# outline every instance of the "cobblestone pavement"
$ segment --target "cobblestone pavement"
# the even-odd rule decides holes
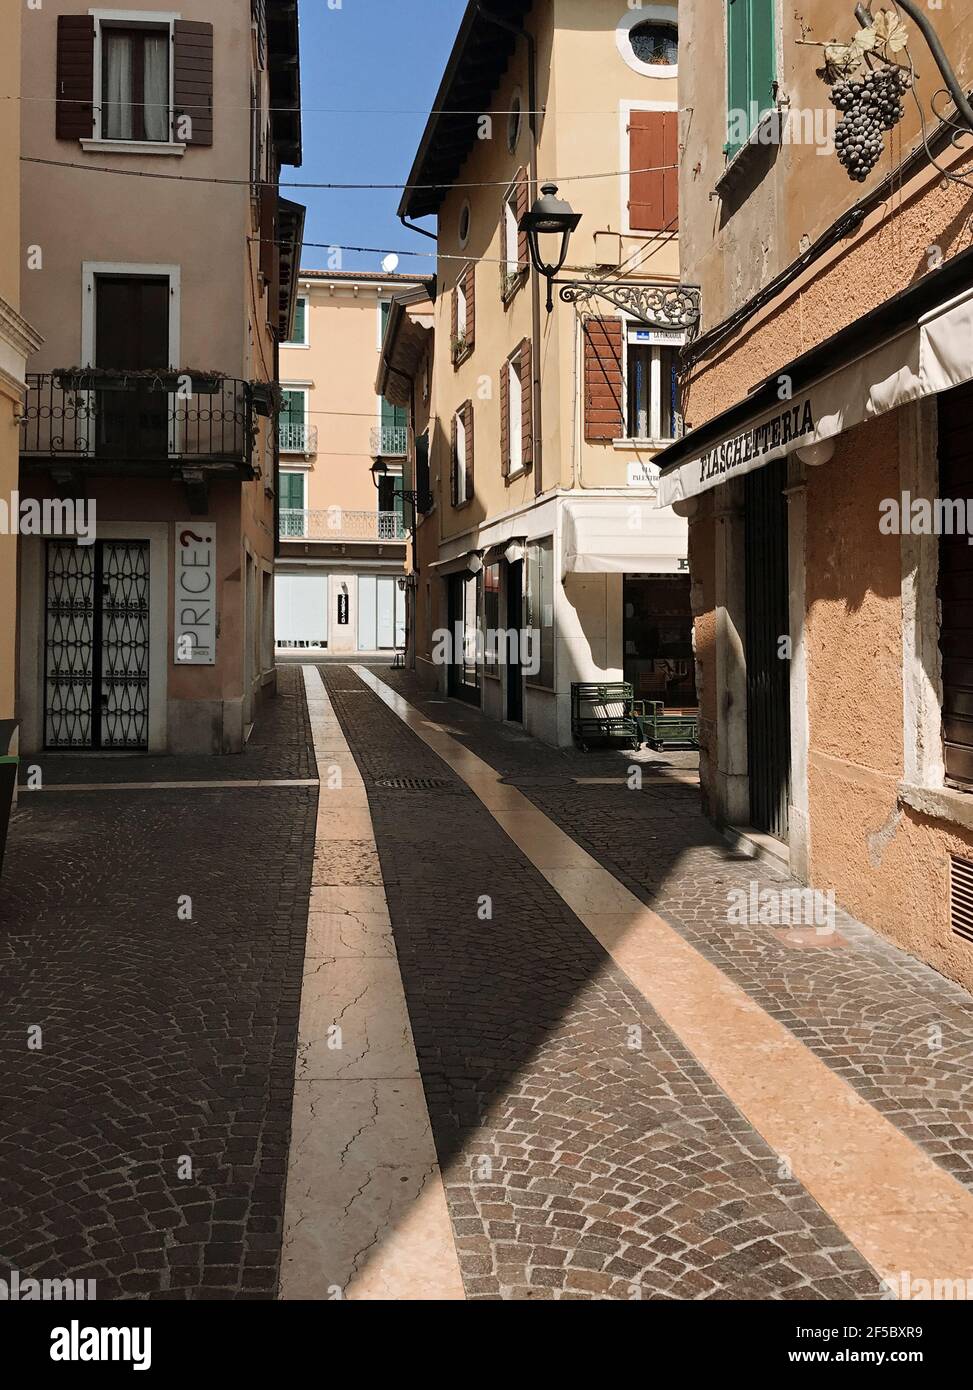
[[[366,784],[407,1004],[468,1297],[472,1298],[870,1298],[878,1295],[878,1278],[804,1188],[782,1173],[780,1161],[461,781],[346,668],[331,665],[320,671]],[[376,785],[391,779],[429,779],[446,785],[395,790]],[[467,712],[437,705],[429,713],[455,730]],[[543,770],[543,754],[532,753],[534,775]],[[492,902],[492,915],[483,920],[482,895]]]
[[[315,788],[186,791],[174,784],[191,777],[215,778],[214,758],[189,771],[182,760],[125,760],[145,782],[145,762],[158,761],[174,782],[172,791],[113,791],[117,765],[87,758],[79,781],[106,780],[99,792],[25,794],[12,824],[0,898],[0,1274],[97,1280],[98,1297],[272,1297],[276,1288],[317,793]],[[306,712],[299,670],[281,672],[281,697],[271,704],[242,763],[313,771],[307,748]],[[177,896],[192,898],[192,920],[179,920]],[[29,1029],[40,1027],[42,1047],[31,1048]],[[184,1156],[192,1163],[192,1176],[179,1176]]]
[[[574,778],[623,777],[632,761],[630,753],[557,751],[485,719],[479,712],[450,701],[447,720],[454,736],[506,777],[634,893],[668,920],[684,937],[955,1178],[973,1189],[973,1003],[967,993],[845,914],[837,912],[838,948],[794,949],[793,934],[769,926],[728,924],[727,901],[730,890],[798,885],[770,867],[733,853],[700,813],[698,788],[667,779],[667,771],[685,768],[692,755],[650,756],[641,792],[620,785],[580,785]],[[444,719],[444,706],[420,691],[410,673],[384,671],[380,677],[435,718]]]

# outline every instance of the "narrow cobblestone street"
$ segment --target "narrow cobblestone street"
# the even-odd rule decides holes
[[[100,762],[94,791],[89,762],[50,760],[42,792],[23,792],[9,851],[18,867],[2,888],[2,1266],[27,1276],[97,1278],[100,1297],[460,1297],[471,1299],[879,1299],[884,1280],[936,1253],[939,1269],[958,1268],[973,1229],[973,1129],[966,1109],[973,1070],[973,1009],[965,993],[841,915],[836,940],[727,923],[729,890],[782,882],[777,871],[733,852],[700,817],[690,758],[639,754],[642,790],[627,785],[631,754],[558,752],[421,690],[407,672],[331,665],[281,668],[281,693],[233,768],[199,767],[182,759]],[[712,1020],[692,1004],[697,972],[713,971]],[[722,990],[738,1010],[735,1029],[721,1031]],[[270,836],[258,861],[250,843],[259,826]],[[861,1196],[866,1184],[881,1193],[877,1217]],[[345,802],[328,802],[337,768]],[[685,954],[673,975],[668,939]],[[39,872],[56,849],[60,873]]]

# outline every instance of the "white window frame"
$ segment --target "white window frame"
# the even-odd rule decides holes
[[[302,497],[303,505],[300,510],[306,512],[308,509],[307,505],[308,497],[308,477],[307,470],[299,469],[281,465],[280,472],[280,476],[299,477],[302,481]]]
[[[186,144],[173,140],[174,96],[174,25],[182,17],[181,13],[167,11],[93,9],[87,12],[94,19],[93,138],[80,141],[84,149],[93,148],[103,152],[144,154],[149,153],[180,155],[186,150]],[[169,29],[169,117],[168,121],[169,137],[166,141],[136,141],[112,140],[102,137],[103,48],[102,25],[133,27],[149,29]]]
[[[508,478],[513,478],[524,472],[524,450],[522,361],[520,353],[516,353],[507,361],[506,370],[508,374],[507,387],[508,418],[507,422],[508,438]],[[516,451],[514,446],[516,438]]]
[[[458,340],[466,341],[468,332],[468,303],[464,285],[465,269],[457,281],[455,289],[457,312],[457,326],[456,331]]]
[[[631,443],[661,445],[672,443],[675,437],[661,434],[662,410],[661,348],[666,347],[677,348],[683,344],[677,342],[659,343],[640,343],[631,336],[640,329],[640,325],[626,320],[623,371],[623,383],[625,407],[626,438],[618,443],[624,444]],[[630,351],[634,348],[647,348],[651,354],[648,412],[649,434],[644,436],[631,433],[629,415],[630,402],[629,383],[629,365]]]
[[[615,33],[617,47],[620,55],[629,68],[640,74],[651,78],[672,80],[678,78],[678,65],[647,64],[637,57],[632,46],[630,35],[632,30],[648,22],[654,22],[674,25],[678,33],[678,6],[674,4],[641,4],[638,8],[628,11],[618,22]]]
[[[295,453],[307,455],[307,451],[309,420],[309,400],[310,392],[308,386],[303,383],[297,383],[281,382],[281,392],[300,393],[303,397],[303,423],[305,443],[304,449],[282,451],[288,454]]]
[[[306,292],[299,292],[297,296],[298,302],[304,301],[305,307],[304,327],[305,337],[303,342],[296,340],[288,341],[281,344],[281,348],[306,350],[310,347],[310,295]]]
[[[503,213],[505,224],[506,257],[505,268],[508,279],[514,278],[520,272],[519,251],[519,223],[517,214],[518,188],[515,182],[505,194]]]
[[[462,506],[469,500],[466,495],[466,426],[464,416],[464,412],[461,410],[454,413],[456,446],[452,463],[456,473],[456,506]]]
[[[661,101],[623,100],[619,106],[619,169],[628,171],[630,156],[629,128],[632,113],[636,111],[659,112],[679,112],[678,101]],[[623,235],[640,238],[646,240],[659,235],[658,231],[632,230],[630,219],[631,176],[620,178],[620,224]],[[674,240],[678,240],[679,233],[677,229],[665,234]],[[644,11],[635,11],[641,18],[645,17]],[[634,266],[632,272],[637,273],[638,267]]]
[[[96,285],[98,276],[112,276],[133,278],[156,277],[169,279],[169,370],[178,370],[180,366],[181,347],[180,336],[181,312],[181,266],[175,265],[137,263],[82,262],[81,346],[82,352],[81,366],[95,366],[97,312],[96,307]],[[177,446],[174,395],[169,394],[169,455],[175,455]],[[89,432],[93,424],[93,409],[87,412]],[[88,436],[89,451],[93,450],[93,440]]]

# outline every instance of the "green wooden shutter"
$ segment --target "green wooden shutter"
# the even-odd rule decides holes
[[[732,158],[742,147],[760,119],[773,106],[776,75],[776,54],[774,14],[775,0],[727,0],[727,88],[728,122],[726,152]]]
[[[306,313],[307,303],[305,299],[299,298],[296,305],[293,337],[291,341],[297,344],[305,344],[306,340]]]
[[[304,510],[304,475],[299,473],[280,473],[280,504],[281,510]]]

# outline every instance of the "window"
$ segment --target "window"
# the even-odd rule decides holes
[[[627,365],[628,391],[627,434],[630,439],[666,441],[676,438],[677,391],[677,350],[670,347],[648,345],[630,342],[628,346]]]
[[[462,206],[459,217],[458,228],[459,243],[461,247],[465,248],[469,241],[471,222],[471,207],[468,201]]]
[[[540,664],[536,674],[527,676],[530,684],[553,689],[555,684],[554,595],[554,555],[553,536],[530,544],[528,552],[527,626],[532,637],[531,667]]]
[[[107,140],[169,142],[171,135],[170,84],[169,60],[170,46],[170,28],[131,27],[101,23],[102,60],[101,71],[102,118],[101,137]]]
[[[518,191],[515,186],[507,195],[504,206],[505,238],[505,268],[508,281],[518,275],[520,269],[519,254],[519,243],[518,212],[519,198]]]
[[[519,143],[523,119],[523,101],[519,91],[514,93],[511,99],[508,117],[507,134],[507,141],[508,149],[511,154],[515,153]]]
[[[465,342],[467,333],[468,315],[468,306],[465,283],[461,280],[456,287],[456,333],[457,341]]]
[[[296,303],[293,336],[287,343],[282,345],[286,347],[303,347],[308,346],[308,298],[304,296],[299,296]]]
[[[641,1],[630,8],[616,26],[616,43],[620,56],[630,68],[644,76],[672,80],[678,76],[678,9],[675,3],[645,3]]]
[[[773,107],[776,95],[776,65],[774,12],[775,0],[728,0],[727,22],[728,72],[727,88],[728,106],[728,133],[726,151],[731,158],[746,144],[764,114]]]
[[[675,24],[646,21],[637,25],[630,31],[629,40],[636,58],[648,65],[675,66],[678,60],[678,49],[677,28]]]
[[[427,432],[416,438],[415,445],[415,483],[417,494],[417,507],[420,512],[427,513],[432,509],[433,501],[431,490],[431,485],[429,459],[429,434]]]
[[[299,537],[306,535],[305,487],[306,479],[303,473],[291,473],[281,471],[280,476],[280,533],[282,537],[295,536]]]
[[[475,334],[475,309],[474,304],[475,282],[475,268],[473,264],[469,264],[460,272],[452,296],[452,334],[451,353],[454,366],[458,365],[469,356],[473,349]]]
[[[307,453],[308,433],[306,423],[307,393],[303,388],[283,388],[282,393],[282,402],[279,420],[279,438],[281,451],[287,453]]]
[[[507,393],[509,453],[508,475],[513,476],[522,471],[524,465],[523,444],[523,390],[521,376],[521,365],[519,357],[514,357],[507,363],[508,381],[508,389]]]
[[[499,659],[497,635],[500,629],[500,563],[486,565],[483,572],[484,614],[484,662],[488,674],[496,676]]]
[[[460,506],[468,502],[467,453],[467,413],[465,405],[454,415],[453,424],[452,455],[451,465],[453,501],[454,506]]]

